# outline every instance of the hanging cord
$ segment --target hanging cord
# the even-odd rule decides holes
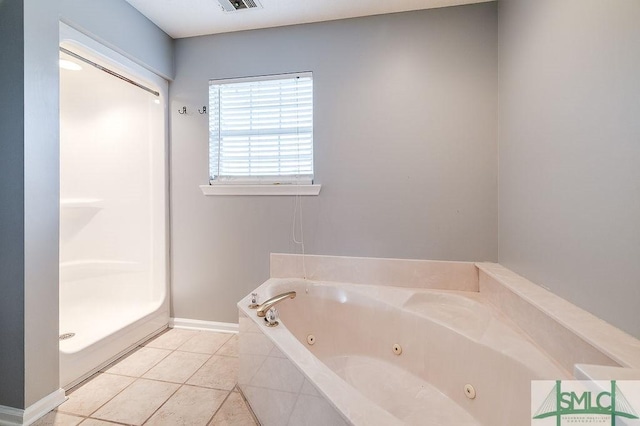
[[[303,275],[303,279],[307,279],[306,269],[305,254],[304,236],[303,227],[303,213],[301,195],[297,193],[294,200],[294,208],[292,226],[292,235],[294,243],[300,245],[302,256]],[[300,241],[296,237],[296,218],[299,224],[300,236]]]
[[[294,208],[292,226],[292,238],[294,243],[300,245],[302,254],[303,279],[307,280],[305,257],[304,235],[303,228],[303,220],[302,203],[299,186],[300,186],[300,176],[299,172],[300,156],[299,129],[299,108],[296,108],[296,120],[297,124],[296,131],[298,142],[297,146],[298,164],[298,172],[296,175],[296,183],[297,189],[294,201]],[[300,233],[300,241],[296,237],[296,216],[298,218]],[[299,80],[298,76],[296,80],[296,86]],[[296,93],[298,88],[296,87]]]

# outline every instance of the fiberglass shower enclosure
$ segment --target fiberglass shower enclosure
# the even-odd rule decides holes
[[[165,327],[168,323],[166,225],[166,116],[165,107],[166,81],[72,29],[63,27],[60,60],[60,368],[61,386],[67,388],[103,366],[150,335]]]

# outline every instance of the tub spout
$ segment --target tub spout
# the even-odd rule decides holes
[[[292,299],[296,297],[296,291],[290,291],[273,297],[267,300],[263,303],[257,308],[257,317],[265,317],[266,313],[269,309],[285,299],[290,298]]]

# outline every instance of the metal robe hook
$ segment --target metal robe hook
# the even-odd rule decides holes
[[[198,111],[201,114],[206,114],[207,112],[207,108],[208,107],[204,106],[203,105],[202,112],[199,108]]]
[[[178,110],[178,113],[181,114],[186,114],[187,112],[186,106],[183,106],[182,110]]]

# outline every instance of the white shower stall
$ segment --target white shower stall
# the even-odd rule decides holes
[[[60,108],[60,374],[62,387],[73,385],[167,325],[168,321],[167,244],[167,204],[166,81],[129,60],[70,28],[62,26],[61,31]]]

